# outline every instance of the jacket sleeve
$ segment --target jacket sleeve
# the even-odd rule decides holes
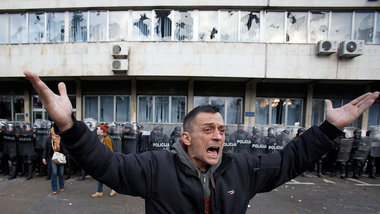
[[[105,145],[100,142],[96,134],[90,131],[83,122],[75,121],[73,127],[60,134],[62,141],[68,151],[90,175],[99,181],[105,184],[109,187],[120,193],[143,197],[144,198],[148,197],[151,191],[154,178],[154,171],[157,167],[157,162],[152,152],[147,152],[139,155],[135,154],[125,155],[121,153],[114,153]]]
[[[318,127],[314,126],[301,135],[290,142],[281,152],[264,155],[257,157],[250,156],[250,158],[254,159],[249,162],[254,164],[251,167],[252,176],[251,183],[253,188],[252,196],[257,193],[270,191],[275,188],[287,182],[296,177],[306,170],[332,148],[334,144],[332,141],[337,137],[340,132],[336,127],[326,121]]]

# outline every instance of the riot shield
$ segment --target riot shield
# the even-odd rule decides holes
[[[119,125],[117,124],[112,124],[111,126],[110,124],[109,135],[112,140],[113,152],[121,152],[121,137],[119,131]]]
[[[352,159],[357,160],[363,160],[367,159],[371,146],[371,138],[369,137],[364,137],[360,139],[360,142],[358,148],[354,153]]]
[[[152,147],[153,150],[160,150],[169,149],[169,139],[167,135],[163,133],[163,127],[161,126],[156,126],[151,133],[151,137]]]
[[[371,142],[371,146],[370,153],[371,157],[380,157],[380,140],[378,139],[374,139],[372,143]]]
[[[231,138],[231,143],[236,144],[236,151],[239,153],[250,153],[251,151],[251,138],[248,132],[244,130],[246,129],[245,128],[243,124],[239,124],[237,130],[232,133]]]
[[[123,137],[122,142],[122,152],[125,154],[135,153],[136,151],[136,125],[129,124],[125,124],[124,129]]]
[[[352,139],[344,139],[340,140],[340,143],[337,156],[336,159],[337,162],[346,162],[348,161],[350,157],[350,153],[352,148]]]

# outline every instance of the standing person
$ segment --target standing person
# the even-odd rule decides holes
[[[120,135],[118,126],[114,125],[110,125],[112,126],[109,126],[109,131],[108,135],[112,140],[112,144],[113,152],[121,152],[122,150],[122,146],[121,135]]]
[[[8,170],[7,163],[6,165],[7,160],[5,159],[5,155],[3,153],[3,137],[6,125],[4,123],[0,122],[0,174],[3,173],[4,173]]]
[[[100,142],[106,146],[107,146],[110,151],[113,152],[113,145],[112,140],[107,134],[109,130],[109,126],[107,125],[100,125],[97,129],[97,135]],[[97,192],[91,195],[92,198],[102,197],[103,195],[103,183],[99,181],[98,180],[98,185]],[[111,197],[115,195],[116,193],[112,188],[110,194]],[[100,160],[102,160],[101,158]]]
[[[236,149],[238,153],[250,153],[251,151],[252,146],[251,143],[251,138],[248,132],[244,130],[244,124],[240,124],[239,123],[238,128],[231,136],[231,139],[233,143],[236,143]]]
[[[32,178],[33,170],[33,164],[34,146],[35,136],[32,130],[31,124],[29,123],[23,123],[23,128],[18,138],[18,150],[19,154],[22,158],[22,161],[24,164],[27,177],[26,180],[30,180]]]
[[[283,148],[283,147],[282,143],[278,141],[277,136],[276,138],[274,128],[270,127],[269,129],[268,127],[266,141],[267,151],[265,151],[269,154],[270,153],[278,152],[282,150]]]
[[[137,141],[136,137],[136,133],[135,126],[132,126],[134,125],[127,123],[124,127],[124,129],[122,137],[122,153],[126,154],[135,153],[136,153],[136,141]]]
[[[334,109],[331,101],[326,100],[325,121],[319,126],[314,126],[309,129],[301,136],[295,139],[282,151],[258,157],[248,153],[240,154],[222,153],[225,139],[225,124],[218,107],[209,105],[196,107],[186,115],[183,123],[182,144],[174,144],[174,150],[151,151],[140,154],[129,154],[113,153],[104,145],[88,130],[83,122],[77,121],[72,116],[72,107],[64,83],[60,83],[58,87],[60,95],[55,94],[39,79],[38,75],[28,72],[24,72],[41,98],[44,106],[59,130],[64,143],[72,154],[92,176],[120,193],[139,196],[145,199],[146,213],[246,213],[248,203],[257,193],[268,192],[294,178],[307,169],[308,166],[314,163],[333,146],[333,141],[344,127],[350,124],[372,105],[379,96],[379,92],[369,93],[362,95],[344,106]]]
[[[258,128],[254,127],[252,129],[252,134],[253,134],[251,138],[252,147],[251,149],[251,153],[257,156],[263,154],[267,153],[266,152],[267,147],[265,143],[265,139],[263,137],[261,132]]]
[[[163,127],[161,126],[156,126],[158,127],[154,127],[153,131],[151,133],[151,140],[152,150],[158,150],[169,149],[169,139],[167,135],[163,133]]]
[[[6,161],[10,161],[11,162],[10,173],[8,180],[12,180],[12,179],[16,178],[18,161],[17,152],[17,133],[13,124],[12,123],[8,123],[6,127],[6,130],[3,136],[3,137],[4,144],[3,153],[6,157]]]
[[[53,193],[54,194],[58,194],[57,177],[58,175],[58,182],[60,190],[62,193],[64,190],[64,165],[66,164],[56,164],[52,159],[54,152],[59,152],[65,155],[65,156],[68,154],[65,149],[64,146],[61,141],[61,137],[55,133],[54,128],[51,128],[49,133],[50,137],[50,143],[46,143],[45,148],[43,153],[43,157],[42,161],[45,166],[49,161],[51,164],[51,185]]]
[[[48,165],[42,164],[42,160],[43,152],[45,148],[47,143],[50,143],[49,130],[48,125],[46,121],[42,121],[36,131],[35,148],[35,152],[36,150],[37,154],[36,166],[39,172],[39,176],[43,176],[47,175],[46,179],[49,180],[50,178],[50,162],[46,163]]]
[[[181,141],[181,128],[180,126],[176,126],[172,132],[169,139],[169,147],[172,148],[173,144]]]

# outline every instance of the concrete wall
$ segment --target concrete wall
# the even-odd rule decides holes
[[[127,76],[156,76],[215,77],[267,78],[296,79],[379,80],[380,78],[380,63],[380,45],[366,45],[364,55],[351,59],[338,59],[336,54],[328,56],[316,56],[316,44],[276,44],[254,43],[180,42],[124,42],[130,48],[129,55],[129,69]],[[78,43],[42,44],[0,45],[0,77],[23,77],[22,71],[27,70],[38,73],[42,76],[114,76],[111,67],[112,60],[111,51],[112,45],[121,43]]]
[[[106,1],[102,0],[0,0],[0,10],[13,10],[36,9],[53,9],[76,8],[97,8],[101,7],[105,8],[118,7],[193,7],[207,7],[211,6],[216,7],[248,7],[253,8],[276,7],[302,7],[306,8],[315,7],[338,7],[342,8],[347,7],[380,7],[380,1],[356,0],[278,0],[235,0],[237,1],[223,0],[214,1],[212,0],[188,0],[184,1],[162,0],[159,1],[153,0],[138,1],[134,0],[110,0]]]

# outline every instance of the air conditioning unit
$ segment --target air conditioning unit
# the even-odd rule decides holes
[[[338,57],[342,58],[347,57],[345,58],[350,58],[362,55],[364,50],[364,40],[346,40],[342,42],[341,42],[339,46],[338,53]]]
[[[116,74],[126,74],[128,70],[128,60],[124,59],[116,59],[112,60],[112,71]]]
[[[127,45],[123,44],[115,44],[117,45],[113,45],[112,48],[111,53],[115,60],[116,59],[127,59],[128,57],[129,51],[129,47]]]
[[[330,55],[337,52],[338,47],[338,43],[337,41],[325,40],[321,40],[318,42],[317,49],[317,55]]]

